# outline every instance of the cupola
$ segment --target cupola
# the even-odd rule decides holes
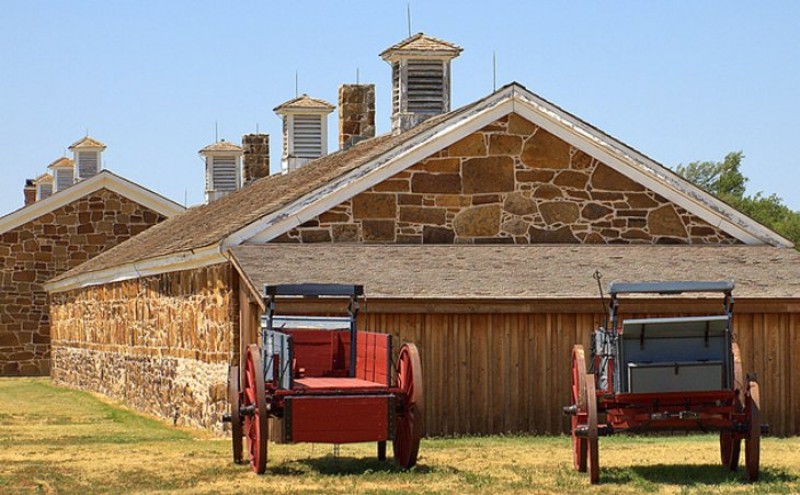
[[[73,158],[75,165],[75,182],[94,176],[100,171],[102,166],[101,155],[106,148],[104,144],[86,135],[84,138],[72,144],[68,149],[73,152]]]
[[[392,66],[392,131],[398,132],[411,128],[429,117],[450,111],[450,62],[461,53],[462,48],[456,45],[427,35],[423,33],[418,33],[392,46],[381,53],[380,57]]]
[[[242,148],[235,144],[228,142],[223,139],[200,150],[199,154],[204,157],[206,169],[206,202],[212,202],[241,188],[241,159],[243,152]]]
[[[275,113],[283,118],[283,151],[281,164],[283,173],[287,173],[301,167],[307,162],[327,154],[327,117],[336,107],[323,100],[310,97],[304,94],[280,105],[274,109]]]
[[[74,164],[73,160],[66,157],[61,157],[51,163],[48,167],[51,171],[53,179],[52,186],[52,192],[55,193],[63,190],[69,187],[75,183]]]
[[[54,180],[52,175],[48,173],[45,173],[34,179],[34,184],[36,187],[36,201],[42,200],[52,195],[53,191],[53,186]]]

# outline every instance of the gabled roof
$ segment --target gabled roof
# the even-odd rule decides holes
[[[34,179],[33,178],[34,183],[45,182],[47,181],[52,182],[53,180],[53,176],[49,173],[44,173],[39,176]]]
[[[334,110],[335,106],[321,99],[315,98],[304,94],[300,96],[289,100],[274,108],[273,110],[280,115],[294,111],[302,111],[304,110],[325,112],[328,113]]]
[[[612,281],[674,281],[735,280],[735,297],[760,299],[800,298],[800,252],[766,246],[530,245],[307,245],[276,243],[258,246],[239,246],[230,250],[234,263],[247,280],[252,291],[262,292],[265,284],[298,283],[355,283],[364,285],[369,299],[555,299],[598,298],[597,285],[592,276],[596,269],[603,274],[604,285]]]
[[[664,166],[531,92],[517,83],[512,83],[482,99],[452,112],[434,117],[400,134],[379,136],[310,162],[293,173],[262,178],[251,185],[212,203],[191,209],[185,213],[158,225],[55,278],[47,286],[48,290],[60,291],[76,287],[227,261],[224,254],[229,248],[245,243],[263,244],[384,180],[510,113],[516,113],[556,136],[731,235],[745,244],[769,244],[780,247],[791,247],[792,243],[682,178]]]
[[[224,151],[227,152],[241,152],[243,151],[242,147],[227,141],[223,140],[216,142],[201,149],[198,153],[201,154],[212,152]]]
[[[185,210],[182,206],[154,192],[115,174],[106,169],[91,177],[79,182],[65,190],[59,191],[44,199],[40,200],[16,210],[0,218],[0,234],[4,233],[90,194],[102,189],[111,190],[164,216],[171,217]]]
[[[70,167],[74,167],[74,161],[66,157],[59,157],[47,166],[48,169],[63,168]]]
[[[102,151],[106,149],[106,145],[99,141],[87,135],[81,139],[69,146],[69,150],[84,149],[98,149]]]
[[[380,53],[380,57],[386,60],[393,58],[394,55],[447,55],[453,57],[458,56],[463,50],[460,46],[428,35],[421,32],[399,42]]]

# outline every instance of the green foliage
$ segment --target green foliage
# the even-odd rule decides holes
[[[795,248],[800,250],[800,211],[795,211],[786,206],[781,198],[774,194],[766,195],[761,191],[753,195],[745,195],[748,179],[740,171],[741,164],[744,156],[741,151],[728,153],[722,162],[705,161],[701,162],[693,162],[686,165],[678,165],[676,172],[696,185],[710,192],[740,211],[775,231],[795,243]]]

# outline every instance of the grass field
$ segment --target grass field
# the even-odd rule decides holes
[[[571,444],[567,437],[523,437],[519,436],[423,440],[419,465],[407,473],[396,469],[392,462],[376,461],[374,444],[342,445],[338,457],[333,457],[331,445],[271,445],[267,476],[254,476],[247,467],[230,463],[229,441],[203,432],[183,430],[131,412],[86,393],[51,386],[47,379],[0,379],[0,493],[245,493],[713,493],[800,493],[800,439],[765,439],[762,443],[762,482],[746,484],[743,473],[727,473],[719,466],[718,441],[715,436],[667,437],[619,437],[601,439],[601,486],[589,486],[587,477],[571,469]]]

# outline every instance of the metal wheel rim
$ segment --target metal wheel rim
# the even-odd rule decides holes
[[[394,456],[397,464],[404,468],[408,469],[416,464],[422,430],[423,400],[422,368],[418,350],[414,344],[404,344],[400,351],[396,368],[397,376],[397,385],[401,390],[403,405],[403,410],[400,416],[396,418],[393,445]]]
[[[748,432],[745,441],[745,461],[748,479],[751,481],[757,481],[759,476],[760,450],[760,437],[761,433],[760,424],[760,392],[758,383],[750,380],[747,386],[746,406],[746,410],[748,418]]]
[[[585,386],[587,406],[587,413],[588,435],[587,439],[588,447],[588,469],[590,477],[590,483],[595,484],[599,483],[599,455],[598,432],[598,421],[597,404],[595,384],[595,378],[593,374],[587,374]]]
[[[240,387],[239,366],[231,366],[229,370],[228,385],[230,409],[232,446],[233,462],[239,464],[242,462],[243,445],[242,439],[243,435],[242,422],[239,412],[240,408]]]
[[[587,410],[585,386],[586,376],[585,355],[582,345],[574,345],[572,352],[572,402],[576,407],[577,411],[584,414]],[[573,462],[575,469],[581,472],[586,472],[587,468],[587,440],[576,435],[576,428],[582,424],[581,418],[576,414],[571,417],[573,452]]]
[[[247,356],[245,365],[243,402],[245,407],[255,405],[254,415],[245,417],[245,430],[248,448],[248,456],[252,470],[258,474],[262,474],[266,471],[268,430],[268,419],[266,405],[266,396],[263,367],[260,349],[256,344],[251,344],[247,350]]]

